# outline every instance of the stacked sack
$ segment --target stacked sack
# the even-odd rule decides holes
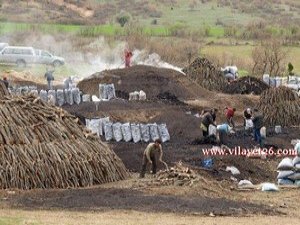
[[[278,179],[278,185],[292,185],[297,184],[295,185],[300,185],[300,157],[297,156],[293,159],[289,158],[288,157],[283,159],[279,164],[277,168],[278,172],[277,181]]]
[[[105,117],[107,118],[102,118],[86,119],[86,127],[94,133],[100,136],[104,136],[106,141],[114,141],[119,142],[121,141],[138,143],[139,142],[147,142],[154,141],[159,138],[164,142],[170,141],[170,135],[167,128],[167,124],[159,124],[153,123],[149,124],[129,123],[122,123],[118,122],[114,123],[110,121],[109,117]]]
[[[141,91],[137,91],[131,92],[129,94],[129,101],[137,101],[135,100],[145,101],[146,99],[146,94],[142,89]]]
[[[99,99],[104,100],[108,100],[108,101],[112,99],[116,98],[115,88],[114,84],[99,84]]]

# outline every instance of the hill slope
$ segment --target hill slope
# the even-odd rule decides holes
[[[179,1],[173,0],[166,0],[160,1],[150,0],[146,1],[138,0],[129,0],[125,1],[119,0],[56,0],[50,1],[40,0],[14,1],[2,0],[0,3],[0,20],[5,21],[27,22],[62,23],[93,24],[101,24],[115,22],[116,15],[125,14],[129,14],[132,19],[144,25],[156,24],[161,25],[180,24],[194,28],[201,25],[234,25],[239,24],[244,25],[259,20],[280,24],[297,24],[300,20],[300,2],[295,0],[288,0],[284,1],[274,0],[239,0],[235,1],[229,0],[183,0]]]

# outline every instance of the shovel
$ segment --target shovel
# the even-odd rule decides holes
[[[160,159],[161,164],[162,162],[166,168],[167,171],[169,171],[169,169],[167,163],[161,160]]]

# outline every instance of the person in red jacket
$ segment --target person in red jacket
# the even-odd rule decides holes
[[[234,115],[234,114],[236,110],[235,108],[226,107],[225,110],[225,114],[227,121],[228,125],[232,125],[233,129],[235,129],[235,124],[233,119]]]
[[[127,50],[125,50],[125,68],[129,68],[131,63],[131,59],[132,55],[133,55],[131,51]]]

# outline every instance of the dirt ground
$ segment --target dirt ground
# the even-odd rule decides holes
[[[78,105],[68,106],[64,106],[64,109],[78,116],[85,118],[105,117],[109,116],[113,122],[147,122],[166,123],[171,137],[171,141],[163,144],[164,154],[164,159],[168,164],[172,165],[179,161],[182,161],[191,166],[200,167],[204,158],[202,149],[211,148],[213,144],[200,144],[195,141],[203,136],[199,128],[200,123],[200,119],[194,116],[197,111],[194,106],[173,104],[172,102],[165,101],[130,102],[125,100],[112,100],[114,101],[100,103],[98,112],[93,103],[85,103]],[[249,179],[255,183],[267,181],[275,182],[277,174],[275,170],[277,165],[281,158],[273,157],[266,160],[246,158],[242,156],[217,156],[213,158],[215,164],[211,174],[218,179],[224,177],[224,173],[220,169],[225,170],[226,166],[235,166],[240,170],[242,174],[240,178]],[[143,143],[109,142],[111,147],[123,161],[126,167],[131,171],[136,172],[140,171],[143,151],[147,144]],[[266,146],[274,146],[275,149],[280,148],[292,148],[291,141],[300,137],[300,128],[284,128],[282,134],[278,135],[274,133],[270,127],[268,137],[265,141]],[[256,144],[252,139],[252,135],[244,135],[241,118],[238,115],[237,120],[240,130],[236,134],[229,137],[227,145],[232,148],[240,146],[242,148],[253,148]],[[221,112],[216,120],[220,123],[225,120]],[[161,164],[159,168],[164,168]]]
[[[105,212],[79,212],[56,210],[51,210],[47,211],[43,210],[36,211],[28,210],[0,210],[0,218],[2,218],[3,224],[15,225],[28,224],[51,225],[80,225],[84,224],[95,225],[113,225],[117,224],[136,225],[142,224],[147,225],[161,224],[170,225],[196,225],[200,224],[209,225],[230,225],[253,224],[267,225],[271,224],[275,225],[290,224],[299,224],[299,217],[277,216],[268,216],[268,217],[260,215],[255,217],[201,217],[194,215],[183,215],[164,213],[148,213],[133,211],[117,210],[113,210]]]
[[[28,191],[8,190],[0,192],[0,223],[5,224],[119,224],[178,224],[200,224],[221,224],[225,225],[234,224],[268,224],[272,222],[276,224],[299,224],[299,201],[297,201],[300,189],[282,190],[276,193],[268,193],[254,190],[242,192],[234,189],[219,187],[220,183],[206,177],[203,181],[208,183],[210,187],[205,189],[205,184],[199,183],[192,187],[177,187],[173,186],[153,187],[145,184],[153,178],[149,176],[141,180],[137,178],[137,174],[132,174],[132,179],[81,189],[53,190],[32,190]],[[221,194],[218,198],[216,193]]]
[[[52,190],[32,190],[28,191],[12,190],[0,191],[0,218],[9,222],[3,224],[144,224],[199,224],[199,220],[204,224],[271,224],[299,224],[299,201],[295,200],[299,195],[299,189],[283,189],[275,193],[266,193],[259,190],[243,191],[237,190],[237,182],[233,180],[231,174],[225,171],[227,166],[236,166],[242,173],[235,178],[239,179],[248,179],[257,185],[263,182],[276,182],[276,168],[281,158],[272,156],[265,159],[255,158],[246,158],[242,156],[213,156],[214,163],[212,169],[204,169],[200,166],[205,158],[202,149],[211,148],[214,144],[199,144],[199,138],[203,137],[199,128],[201,119],[194,115],[205,108],[215,107],[219,109],[217,120],[219,124],[225,121],[222,109],[226,106],[236,107],[238,110],[235,118],[238,126],[237,132],[229,137],[227,145],[232,148],[237,146],[251,148],[255,146],[251,135],[245,135],[242,126],[242,112],[244,108],[254,106],[257,102],[259,96],[245,95],[232,95],[210,92],[198,86],[178,72],[141,66],[137,66],[132,69],[106,71],[104,76],[97,74],[79,85],[85,93],[98,94],[98,82],[111,82],[115,83],[118,99],[107,102],[101,102],[97,112],[94,103],[83,103],[79,105],[64,105],[64,109],[77,116],[84,122],[84,118],[104,117],[109,116],[113,122],[147,122],[166,123],[171,136],[171,141],[163,144],[164,159],[170,167],[180,161],[198,173],[200,181],[191,186],[162,186],[152,185],[153,175],[147,174],[145,179],[138,179],[138,173],[141,168],[142,155],[147,143],[140,143],[110,142],[109,145],[123,161],[127,169],[132,173],[132,178],[128,180],[80,189]],[[266,146],[273,146],[275,150],[279,148],[291,148],[290,140],[300,138],[300,130],[298,126],[293,128],[284,128],[282,134],[274,134],[274,128],[268,128]],[[148,101],[127,101],[129,91],[144,90],[147,95]],[[164,169],[163,165],[159,165],[159,169]]]

